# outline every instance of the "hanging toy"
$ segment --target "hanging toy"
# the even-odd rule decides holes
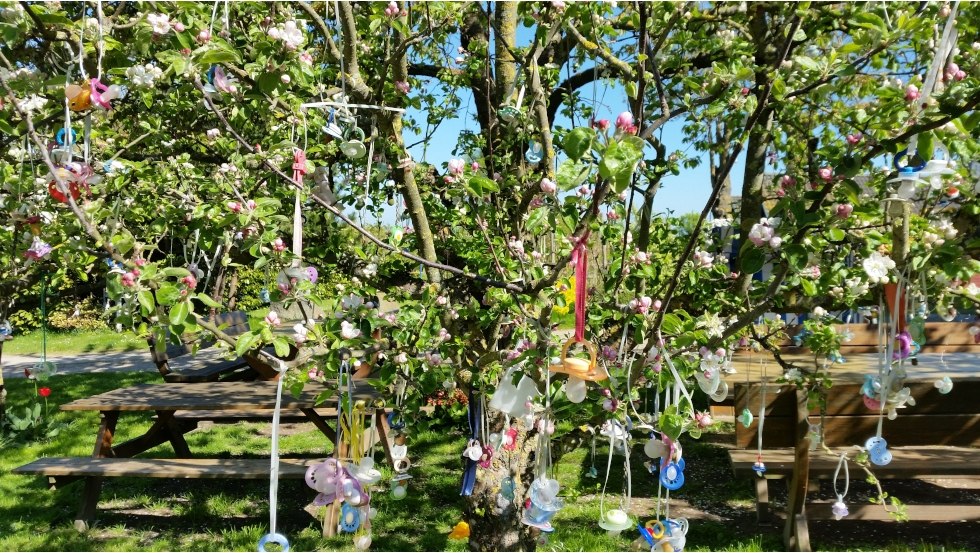
[[[469,393],[468,410],[468,422],[471,432],[471,436],[466,448],[463,452],[462,456],[464,460],[464,468],[460,493],[461,496],[470,496],[473,492],[476,483],[477,463],[480,459],[483,453],[483,449],[479,442],[480,426],[480,404],[476,402],[475,393],[471,388]]]
[[[833,483],[835,493],[837,500],[832,506],[832,512],[836,520],[840,520],[849,515],[849,511],[844,501],[844,499],[848,492],[849,486],[849,470],[847,462],[846,454],[842,453],[835,471]],[[845,476],[845,485],[843,493],[838,492],[837,486],[839,474],[843,465]]]
[[[234,79],[227,77],[223,69],[220,65],[212,65],[207,73],[207,82],[203,87],[205,91],[212,94],[218,92],[231,94],[237,91],[237,87]]]
[[[65,87],[65,95],[68,100],[68,106],[71,111],[83,111],[91,107],[92,103],[91,98],[91,88],[87,81],[81,86],[74,84],[70,84]]]
[[[503,121],[507,123],[513,122],[521,113],[521,107],[526,87],[522,86],[519,92],[516,100],[513,104],[509,103],[503,106],[498,110],[498,114]]]
[[[623,530],[632,527],[633,523],[628,514],[632,494],[629,446],[628,447],[629,435],[625,430],[620,434],[610,433],[609,437],[610,441],[607,466],[607,471],[600,498],[600,517],[599,526],[607,531],[610,536],[618,536]],[[611,470],[613,453],[617,441],[621,441],[624,458],[623,467],[626,478],[624,482],[625,490],[625,503],[620,504],[620,508],[605,510],[604,504],[606,488]],[[617,421],[612,421],[612,426],[622,428]]]
[[[528,163],[535,165],[541,162],[543,158],[543,147],[540,143],[532,141],[530,144],[528,149],[525,154],[525,158]]]
[[[107,111],[112,109],[110,102],[115,99],[122,99],[126,94],[127,90],[123,87],[116,85],[107,86],[100,82],[98,78],[88,80],[90,91],[89,95],[91,103],[100,108]]]
[[[13,339],[13,328],[8,320],[4,319],[3,321],[0,321],[0,342]]]
[[[512,417],[520,418],[526,416],[529,412],[528,402],[541,395],[534,380],[523,373],[517,387],[513,383],[513,376],[518,366],[512,366],[505,373],[498,384],[496,390],[490,400],[489,407]]]
[[[739,417],[739,421],[743,426],[743,427],[747,428],[753,423],[754,417],[752,413],[748,408],[744,408],[742,412]]]
[[[939,393],[944,395],[950,393],[953,387],[953,383],[949,376],[945,376],[934,382],[934,386],[939,392]]]
[[[882,436],[875,436],[870,438],[865,442],[864,447],[868,452],[871,462],[879,466],[884,466],[889,464],[892,459],[892,454],[887,448],[887,442]]]
[[[449,539],[459,540],[468,539],[470,536],[470,528],[468,523],[464,521],[461,521],[456,524],[452,530],[449,535]]]
[[[363,130],[359,127],[352,125],[347,133],[345,133],[344,140],[339,147],[342,153],[348,157],[355,160],[362,158],[366,155],[367,150],[364,144],[365,135]]]
[[[554,531],[551,520],[564,505],[564,501],[558,496],[560,485],[556,479],[550,479],[545,476],[539,476],[532,482],[529,492],[529,498],[526,503],[522,523],[549,533]]]
[[[360,527],[361,521],[359,511],[349,502],[344,502],[341,509],[340,528],[343,532],[354,533]]]
[[[288,552],[290,549],[289,543],[286,537],[279,533],[270,533],[263,536],[258,543],[257,550],[260,552],[266,552],[266,545],[270,543],[279,545],[283,553]]]

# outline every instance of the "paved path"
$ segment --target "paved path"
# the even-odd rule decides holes
[[[150,357],[149,350],[115,353],[64,355],[54,356],[48,355],[47,359],[57,365],[60,374],[101,373],[143,371],[157,372],[157,370]],[[3,362],[3,378],[21,378],[25,376],[24,369],[28,369],[41,360],[39,356],[14,355],[4,354],[2,358]]]

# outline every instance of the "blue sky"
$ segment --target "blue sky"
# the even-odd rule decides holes
[[[673,211],[675,215],[701,211],[710,194],[710,182],[706,156],[695,150],[693,146],[686,143],[682,132],[683,118],[670,122],[662,128],[662,140],[670,151],[679,150],[690,156],[699,157],[702,161],[698,167],[691,169],[682,167],[679,175],[665,177],[654,202],[655,212]],[[449,160],[460,132],[464,130],[477,131],[479,126],[475,118],[475,111],[467,99],[471,96],[464,96],[461,113],[455,118],[445,120],[433,135],[426,148],[420,143],[410,150],[414,159],[421,161],[425,150],[425,160],[438,166]],[[614,120],[619,113],[628,109],[624,91],[610,87],[604,91],[600,82],[596,97],[602,99],[597,108],[598,117]],[[737,195],[741,187],[744,164],[741,156],[732,171],[733,195]],[[407,144],[413,144],[422,138],[406,128],[405,139]],[[424,123],[425,116],[417,110],[409,110],[408,116]],[[559,115],[556,125],[570,127],[570,120]],[[648,152],[648,157],[653,157],[652,152]]]

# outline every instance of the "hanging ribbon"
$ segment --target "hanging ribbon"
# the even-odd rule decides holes
[[[270,486],[269,491],[270,531],[261,538],[257,548],[259,552],[264,552],[268,543],[278,544],[284,552],[289,550],[289,541],[283,534],[277,532],[277,515],[279,468],[280,464],[279,453],[279,431],[283,388],[287,366],[280,360],[276,360],[277,364],[276,369],[279,374],[277,379],[276,398],[272,424],[270,463]]]
[[[580,238],[576,242],[572,252],[571,262],[575,264],[575,328],[574,339],[580,343],[585,341],[585,332],[587,289],[587,254],[586,243],[591,232],[587,229]]]
[[[468,421],[471,434],[471,440],[478,440],[480,432],[479,422],[481,416],[479,402],[478,404],[472,388],[469,393],[468,404]],[[472,495],[476,482],[477,462],[466,456],[465,464],[460,493],[461,496],[468,496]]]
[[[915,112],[922,112],[935,89],[937,80],[944,73],[948,57],[949,59],[955,47],[957,33],[955,27],[955,23],[959,1],[953,2],[953,4],[942,33],[941,39],[934,53],[933,61],[929,69],[917,102]],[[914,155],[917,150],[918,135],[914,135],[909,139],[908,151],[910,156]]]
[[[302,254],[302,237],[303,233],[302,226],[301,192],[300,188],[296,188],[295,194],[293,224],[293,241],[292,241],[294,260],[292,264],[293,267],[299,267]],[[294,161],[292,165],[293,173],[291,179],[301,186],[303,182],[303,178],[307,173],[307,167],[306,158],[304,150],[296,148],[294,152]]]

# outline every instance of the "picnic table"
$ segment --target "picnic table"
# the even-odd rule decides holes
[[[223,416],[227,419],[250,420],[269,420],[275,407],[277,383],[260,381],[223,381],[219,382],[141,384],[114,390],[61,405],[65,411],[99,411],[101,417],[91,458],[44,458],[16,469],[15,473],[47,475],[52,488],[81,479],[85,479],[85,488],[75,525],[82,531],[94,517],[104,477],[113,477],[265,479],[269,477],[269,459],[194,458],[183,436],[197,427],[199,421]],[[334,423],[337,405],[336,396],[317,406],[316,396],[329,389],[323,384],[308,382],[299,398],[284,392],[281,406],[282,420],[304,420],[310,422],[334,444],[340,457],[347,454],[340,444]],[[122,412],[141,412],[155,415],[155,420],[146,432],[121,444],[114,443],[119,417]],[[283,461],[280,465],[280,478],[303,478],[308,465],[319,460]],[[364,401],[370,408],[378,397],[377,391],[366,383],[354,380],[353,401]],[[379,440],[390,463],[391,453],[386,433],[387,423],[383,409],[375,409],[375,421]],[[177,459],[132,458],[167,441],[171,444]]]

